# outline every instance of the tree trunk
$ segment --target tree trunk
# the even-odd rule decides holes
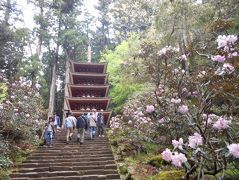
[[[56,63],[54,63],[52,71],[52,80],[50,90],[49,105],[48,117],[53,115],[54,109],[55,96],[56,82]]]
[[[11,0],[7,0],[6,5],[5,3],[6,10],[4,14],[4,21],[7,26],[9,26],[9,22],[11,10]]]
[[[52,80],[50,90],[49,104],[48,109],[48,117],[53,115],[55,102],[56,86],[56,79],[57,65],[59,58],[59,52],[60,44],[59,40],[61,28],[61,19],[62,17],[60,13],[59,20],[58,28],[57,43],[55,53],[54,59],[53,62],[52,76]]]

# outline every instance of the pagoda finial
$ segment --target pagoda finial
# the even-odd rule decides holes
[[[91,45],[89,43],[88,47],[88,51],[87,55],[88,59],[88,62],[91,62],[91,52],[92,54],[91,49]]]

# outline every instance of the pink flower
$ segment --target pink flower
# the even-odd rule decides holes
[[[179,106],[178,111],[179,112],[182,114],[184,114],[188,113],[189,109],[188,110],[188,106],[184,105],[180,105],[182,106]]]
[[[150,113],[154,112],[155,109],[153,105],[147,105],[146,108],[146,112]]]
[[[179,153],[175,153],[172,157],[171,155],[172,163],[172,164],[176,166],[177,167],[181,167],[182,165],[183,162],[184,164],[187,160],[186,156],[183,154],[181,153],[177,154]]]
[[[137,116],[143,116],[145,115],[141,112],[143,111],[141,111],[137,113]]]
[[[222,117],[221,117],[214,123],[213,128],[220,130],[222,130],[228,128],[229,127],[228,123],[229,125],[229,121],[226,120]]]
[[[227,37],[227,41],[230,43],[234,44],[237,40],[237,36],[235,35],[228,35]]]
[[[181,99],[179,98],[176,99],[172,98],[171,101],[171,103],[177,104],[181,103]]]
[[[203,139],[201,135],[195,132],[193,136],[189,136],[189,142],[188,146],[194,149],[198,146],[203,144]]]
[[[211,58],[213,61],[220,62],[224,62],[226,60],[225,57],[226,56],[217,55],[216,56],[212,56]]]
[[[206,75],[206,71],[201,71],[200,73],[199,71],[198,77],[201,78],[205,76]]]
[[[211,118],[209,118],[204,122],[203,123],[205,126],[207,123],[207,126],[211,125],[213,122]]]
[[[182,91],[183,92],[188,92],[187,88],[183,88]]]
[[[14,109],[14,112],[18,112],[18,109]]]
[[[229,153],[236,158],[239,158],[239,144],[236,144],[234,143],[227,146],[228,150],[229,148]]]
[[[235,35],[226,35],[228,36],[224,35],[219,35],[216,41],[217,41],[218,45],[218,48],[222,48],[228,45],[235,44],[237,40],[237,36]]]
[[[232,53],[231,55],[235,57],[236,56],[238,56],[238,53],[236,52]]]
[[[186,61],[187,59],[186,55],[184,53],[181,57],[181,59]]]
[[[182,149],[183,141],[182,137],[181,139],[180,137],[179,141],[176,140],[172,140],[172,143],[175,149],[176,148]]]
[[[223,66],[223,70],[229,74],[230,74],[236,69],[229,63],[225,63]]]
[[[172,153],[167,147],[166,150],[161,153],[162,154],[162,158],[166,161],[168,162],[172,160]]]
[[[161,124],[165,122],[165,120],[166,119],[162,118],[157,121]]]

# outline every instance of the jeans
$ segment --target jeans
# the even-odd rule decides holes
[[[47,131],[47,137],[46,141],[48,145],[52,145],[52,141],[53,133],[52,131]]]
[[[104,131],[104,127],[102,126],[98,126],[98,135],[101,136],[103,135]]]
[[[84,142],[84,138],[85,130],[84,128],[79,128],[78,131],[77,138],[81,140],[80,141],[82,144]]]
[[[89,126],[90,136],[91,141],[92,140],[95,134],[95,131],[96,127],[91,126],[90,128]]]

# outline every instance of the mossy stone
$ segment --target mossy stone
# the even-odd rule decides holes
[[[183,171],[177,170],[172,170],[170,171],[163,171],[153,177],[152,180],[180,180],[185,178],[185,173]]]
[[[125,166],[120,166],[119,168],[120,174],[123,174],[124,175],[128,173],[128,168]]]
[[[157,168],[160,168],[162,166],[163,160],[161,155],[156,155],[158,156],[154,156],[149,159],[147,163],[148,164],[149,164]]]

